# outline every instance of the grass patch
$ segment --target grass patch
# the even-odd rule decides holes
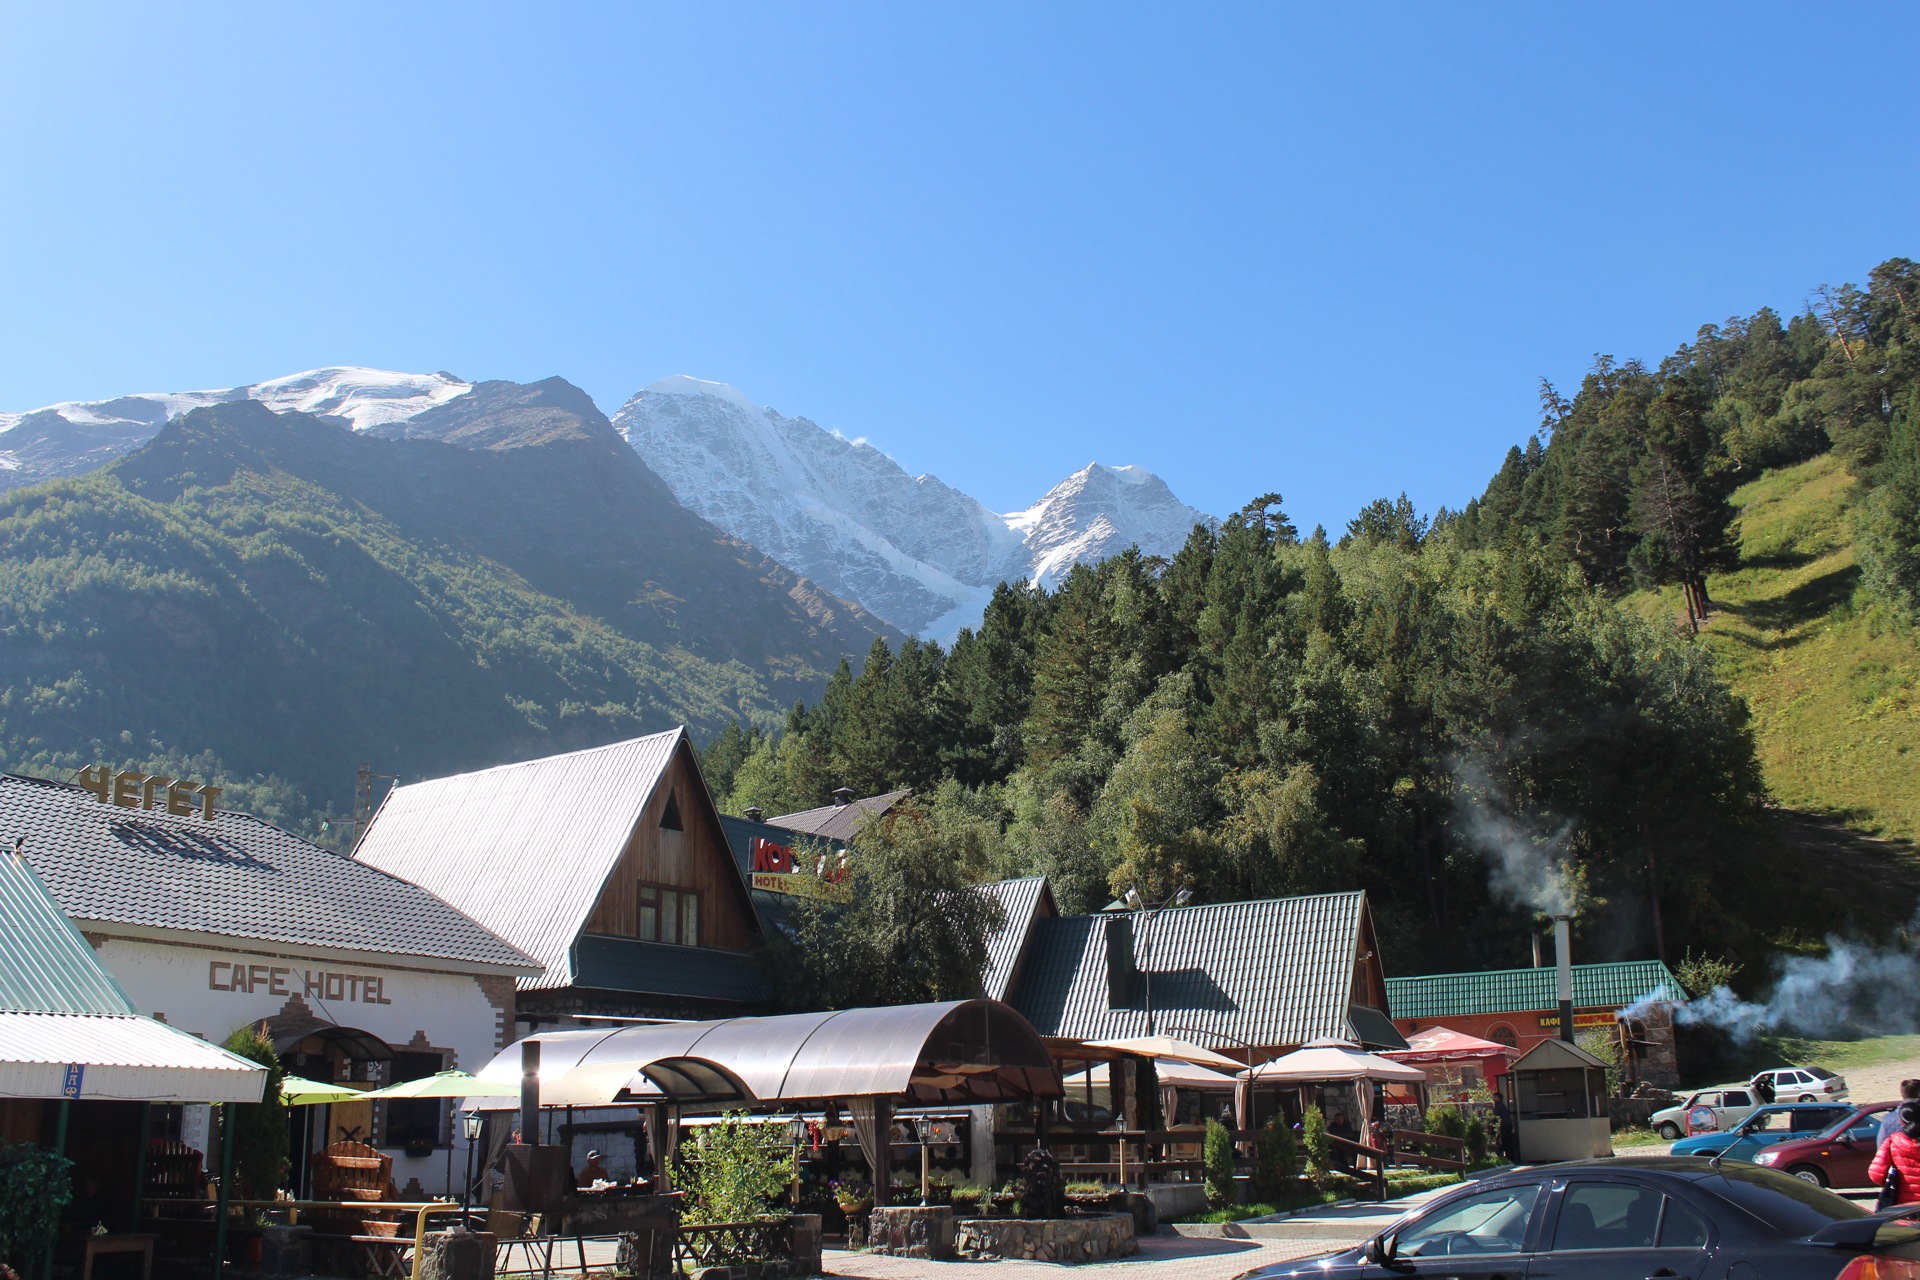
[[[1615,1149],[1642,1147],[1664,1144],[1667,1140],[1651,1129],[1640,1127],[1629,1127],[1615,1131],[1612,1136],[1612,1144]]]
[[[1920,1060],[1920,1035],[1894,1035],[1851,1041],[1819,1041],[1788,1037],[1769,1038],[1771,1047],[1780,1055],[1780,1062],[1797,1065],[1812,1064],[1844,1074],[1849,1070],[1864,1069],[1894,1062]]]
[[[1851,517],[1856,483],[1837,458],[1827,455],[1764,475],[1739,489],[1741,566],[1708,582],[1717,610],[1705,633],[1723,676],[1749,703],[1766,783],[1781,806],[1837,817],[1854,829],[1906,843],[1920,839],[1920,636],[1895,624],[1859,590]],[[1677,619],[1684,615],[1677,590],[1636,595],[1638,608]]]
[[[1458,1184],[1464,1180],[1460,1174],[1447,1172],[1431,1172],[1420,1170],[1390,1170],[1387,1174],[1387,1190],[1389,1199],[1396,1199]]]

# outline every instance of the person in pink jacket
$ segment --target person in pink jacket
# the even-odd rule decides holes
[[[1901,1128],[1881,1144],[1869,1168],[1869,1180],[1877,1185],[1886,1186],[1888,1177],[1897,1177],[1897,1186],[1888,1188],[1891,1194],[1884,1197],[1889,1206],[1920,1202],[1920,1101],[1907,1101],[1899,1109]]]

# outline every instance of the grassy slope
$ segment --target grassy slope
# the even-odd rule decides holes
[[[1706,631],[1725,675],[1752,708],[1760,756],[1771,793],[1783,808],[1838,821],[1801,824],[1808,839],[1849,844],[1839,826],[1888,839],[1881,852],[1906,860],[1920,836],[1920,636],[1902,631],[1861,595],[1849,519],[1854,482],[1837,459],[1828,456],[1768,474],[1738,490],[1742,567],[1709,583],[1718,610]],[[1682,614],[1678,593],[1669,591],[1640,604]]]

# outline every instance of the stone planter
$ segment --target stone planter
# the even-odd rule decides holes
[[[868,1246],[871,1252],[904,1257],[942,1260],[954,1258],[955,1226],[951,1206],[888,1206],[874,1209],[869,1216]]]
[[[1138,1248],[1133,1214],[1124,1213],[1055,1219],[965,1219],[954,1225],[953,1245],[956,1256],[971,1260],[1002,1258],[1052,1262],[1071,1265],[1107,1261],[1136,1254]]]

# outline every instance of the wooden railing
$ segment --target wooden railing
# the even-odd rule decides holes
[[[681,1225],[678,1229],[675,1259],[691,1271],[710,1266],[725,1266],[743,1262],[787,1259],[792,1253],[793,1222],[791,1218],[783,1216],[762,1220],[719,1224]]]
[[[1392,1161],[1441,1171],[1460,1172],[1466,1169],[1465,1150],[1466,1145],[1463,1140],[1444,1135],[1396,1128],[1388,1131],[1387,1151]],[[1406,1148],[1425,1147],[1433,1150],[1454,1153],[1450,1156],[1435,1155]]]

